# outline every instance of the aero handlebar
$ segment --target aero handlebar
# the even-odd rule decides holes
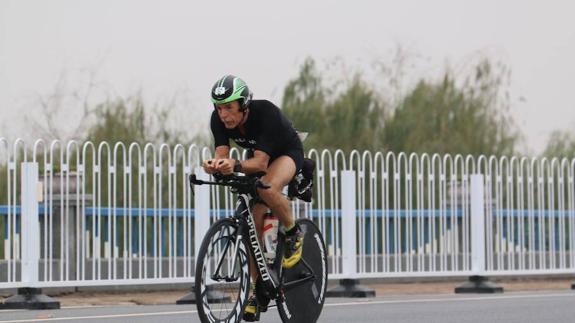
[[[190,186],[193,190],[193,185],[211,185],[224,186],[231,187],[234,192],[241,193],[255,193],[257,188],[266,189],[270,188],[271,186],[261,181],[261,177],[265,175],[265,172],[259,172],[254,174],[248,175],[237,175],[233,174],[229,175],[223,175],[218,173],[212,174],[216,181],[206,181],[198,179],[195,174],[189,175]]]

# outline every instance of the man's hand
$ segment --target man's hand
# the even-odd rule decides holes
[[[218,172],[224,175],[228,175],[233,173],[237,162],[239,161],[235,159],[223,158],[221,159],[217,159],[205,160],[202,165],[206,173],[211,174]],[[241,165],[240,168],[241,169]]]
[[[218,171],[217,166],[217,165],[220,160],[218,159],[213,159],[209,160],[205,160],[203,163],[202,167],[203,167],[205,172],[209,174],[213,174],[217,172]]]
[[[226,158],[227,159],[219,159],[216,164],[215,168],[217,172],[219,172],[224,175],[228,175],[233,173],[235,162],[235,160]]]

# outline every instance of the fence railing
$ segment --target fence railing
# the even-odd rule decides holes
[[[575,195],[574,184],[575,160],[553,159],[506,158],[371,152],[353,152],[309,150],[306,155],[317,163],[313,203],[291,202],[295,216],[312,218],[324,234],[327,247],[330,278],[549,274],[572,273],[575,268]],[[192,283],[194,274],[195,256],[203,235],[212,221],[232,214],[235,203],[234,197],[228,190],[218,187],[199,187],[192,193],[186,179],[191,172],[207,177],[199,167],[202,160],[211,156],[211,149],[197,146],[111,143],[47,142],[41,140],[28,144],[21,140],[10,142],[0,138],[0,288],[170,283]],[[241,158],[242,152],[232,148],[232,156]]]

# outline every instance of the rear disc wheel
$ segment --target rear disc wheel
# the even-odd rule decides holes
[[[284,323],[315,323],[319,317],[323,308],[327,286],[328,273],[326,249],[322,234],[314,223],[308,219],[299,219],[297,222],[304,234],[304,241],[302,253],[302,258],[297,265],[289,269],[285,269],[282,276],[282,280],[284,283],[304,278],[313,275],[315,279],[302,283],[301,285],[285,290],[284,295],[284,300],[278,300],[276,301],[281,318]]]

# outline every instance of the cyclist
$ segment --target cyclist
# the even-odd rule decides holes
[[[303,233],[295,223],[289,202],[282,194],[283,187],[287,185],[301,168],[304,160],[303,145],[291,123],[274,104],[266,100],[252,100],[252,93],[244,81],[232,75],[226,75],[217,81],[212,88],[211,97],[215,109],[211,117],[211,129],[215,143],[215,158],[204,161],[203,167],[208,174],[219,172],[225,175],[234,172],[242,172],[248,174],[265,171],[266,175],[261,180],[272,187],[268,189],[258,189],[258,194],[265,204],[256,204],[252,210],[257,231],[260,238],[263,230],[263,217],[269,207],[285,228],[286,246],[282,267],[291,269],[301,258],[303,243]],[[262,303],[258,306],[255,294],[255,282],[257,278],[257,272],[252,258],[252,293],[244,313],[244,320],[249,321],[259,320],[260,311],[267,309]],[[241,161],[229,158],[230,139],[240,146],[254,152],[250,159]]]

